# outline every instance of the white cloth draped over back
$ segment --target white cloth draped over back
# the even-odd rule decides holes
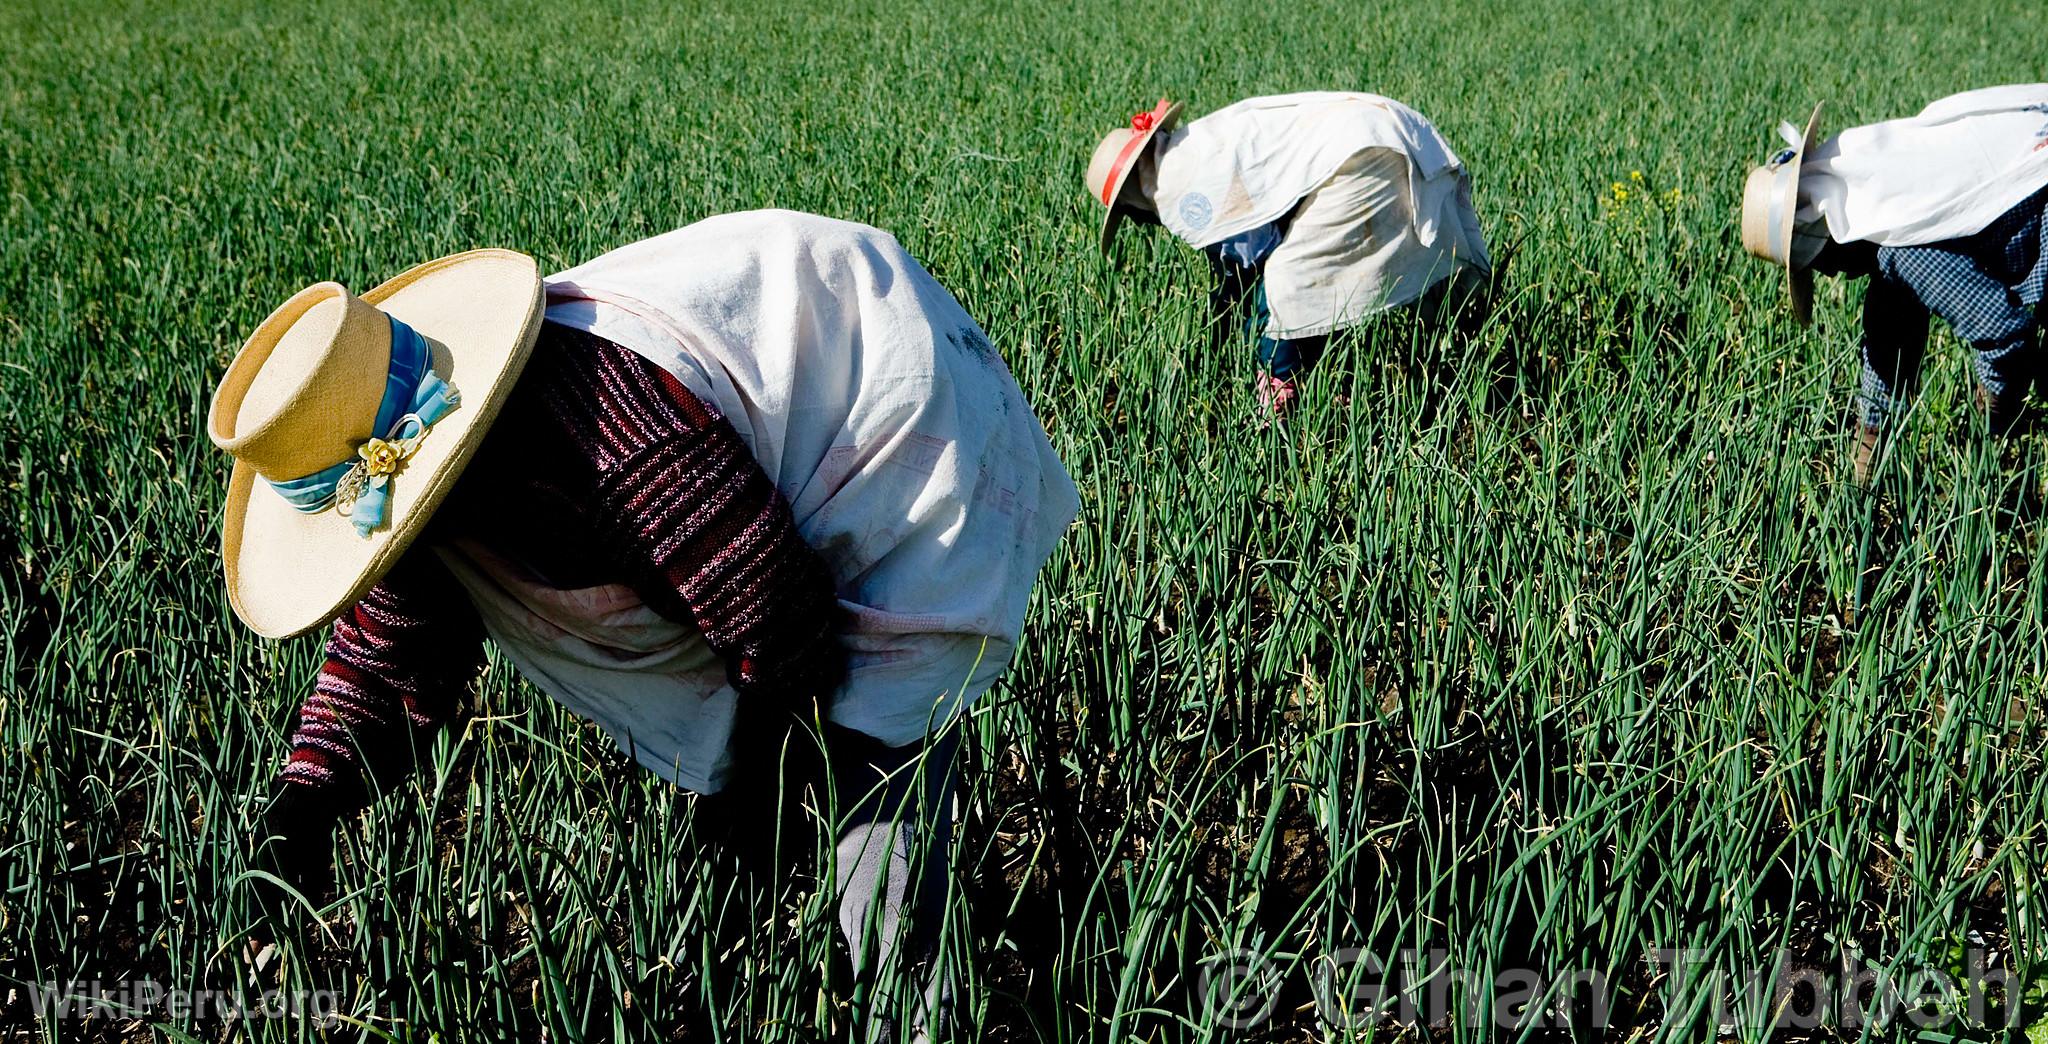
[[[1869,241],[1885,246],[1912,246],[1952,240],[1976,233],[2048,183],[2048,84],[2022,84],[1973,90],[1936,101],[1916,116],[1848,129],[1816,147],[1800,164],[1801,221],[1825,221],[1830,237],[1839,242]]]
[[[1199,249],[1278,219],[1358,153],[1370,148],[1393,148],[1408,156],[1412,166],[1410,186],[1422,242],[1431,244],[1439,233],[1445,198],[1455,195],[1456,182],[1445,177],[1463,168],[1460,160],[1426,117],[1398,101],[1366,93],[1308,92],[1247,99],[1202,117],[1160,137],[1154,145],[1157,169],[1155,202],[1163,224],[1176,235]]]
[[[595,333],[661,366],[729,420],[791,505],[797,527],[837,579],[850,672],[831,702],[831,720],[899,747],[946,723],[991,684],[1012,656],[1035,578],[1079,508],[1076,490],[1000,356],[965,310],[889,234],[864,226],[784,210],[723,215],[612,252],[549,279],[547,321]],[[682,786],[708,793],[723,786],[736,702],[722,663],[690,625],[661,618],[624,587],[555,592],[479,547],[462,546],[445,555],[472,595],[494,640],[527,677],[569,708],[595,720],[647,767]]]
[[[1486,271],[1487,256],[1477,217],[1469,203],[1469,181],[1460,174],[1454,180],[1457,190],[1443,219],[1448,227],[1427,244],[1422,241],[1410,203],[1410,162],[1395,149],[1376,148],[1363,151],[1346,161],[1330,179],[1306,196],[1290,221],[1283,240],[1265,263],[1264,280],[1270,315],[1265,335],[1278,339],[1322,335],[1357,324],[1379,311],[1416,301],[1438,283],[1466,268]]]
[[[1462,162],[1430,121],[1399,101],[1365,93],[1310,92],[1246,99],[1160,136],[1153,146],[1156,170],[1146,182],[1163,225],[1198,249],[1278,220],[1308,199],[1266,266],[1264,276],[1271,316],[1268,336],[1298,338],[1347,326],[1383,309],[1408,303],[1461,267],[1490,268]]]

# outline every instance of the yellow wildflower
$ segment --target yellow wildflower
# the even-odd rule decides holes
[[[1643,171],[1639,170],[1632,170],[1630,174],[1630,180],[1636,183],[1640,184],[1645,181]]]

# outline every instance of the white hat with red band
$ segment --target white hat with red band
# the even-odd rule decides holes
[[[1124,207],[1117,204],[1116,199],[1136,166],[1136,160],[1155,135],[1171,129],[1183,108],[1182,104],[1162,98],[1152,110],[1139,112],[1132,117],[1129,127],[1116,128],[1104,137],[1093,154],[1085,176],[1085,182],[1090,195],[1105,208],[1100,240],[1102,249],[1106,254],[1124,213]]]

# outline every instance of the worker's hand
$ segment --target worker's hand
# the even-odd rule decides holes
[[[260,873],[248,877],[259,920],[252,932],[251,954],[277,940],[289,922],[289,911],[303,906],[301,895],[314,902],[327,890],[332,869],[333,836],[339,817],[336,805],[311,787],[280,781],[273,800],[260,819],[251,837],[251,869]]]
[[[1975,386],[1973,400],[1978,414],[1987,424],[1992,434],[2006,437],[2026,434],[2030,428],[2032,419],[2027,406],[2025,387],[2019,388],[2016,392],[2002,395],[1994,393],[1980,380]]]
[[[1284,420],[1293,409],[1299,396],[1297,383],[1292,380],[1284,380],[1262,373],[1258,380],[1257,392],[1262,414],[1276,421]]]
[[[1853,481],[1858,486],[1869,486],[1881,447],[1881,432],[1878,428],[1858,422],[1852,459]]]

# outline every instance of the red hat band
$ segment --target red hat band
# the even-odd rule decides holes
[[[1155,129],[1170,110],[1171,102],[1162,97],[1153,110],[1137,112],[1131,119],[1131,128],[1136,132],[1119,153],[1110,167],[1102,189],[1103,195],[1101,202],[1106,206],[1111,206],[1114,192],[1122,174],[1140,147],[1147,139],[1147,134]]]

